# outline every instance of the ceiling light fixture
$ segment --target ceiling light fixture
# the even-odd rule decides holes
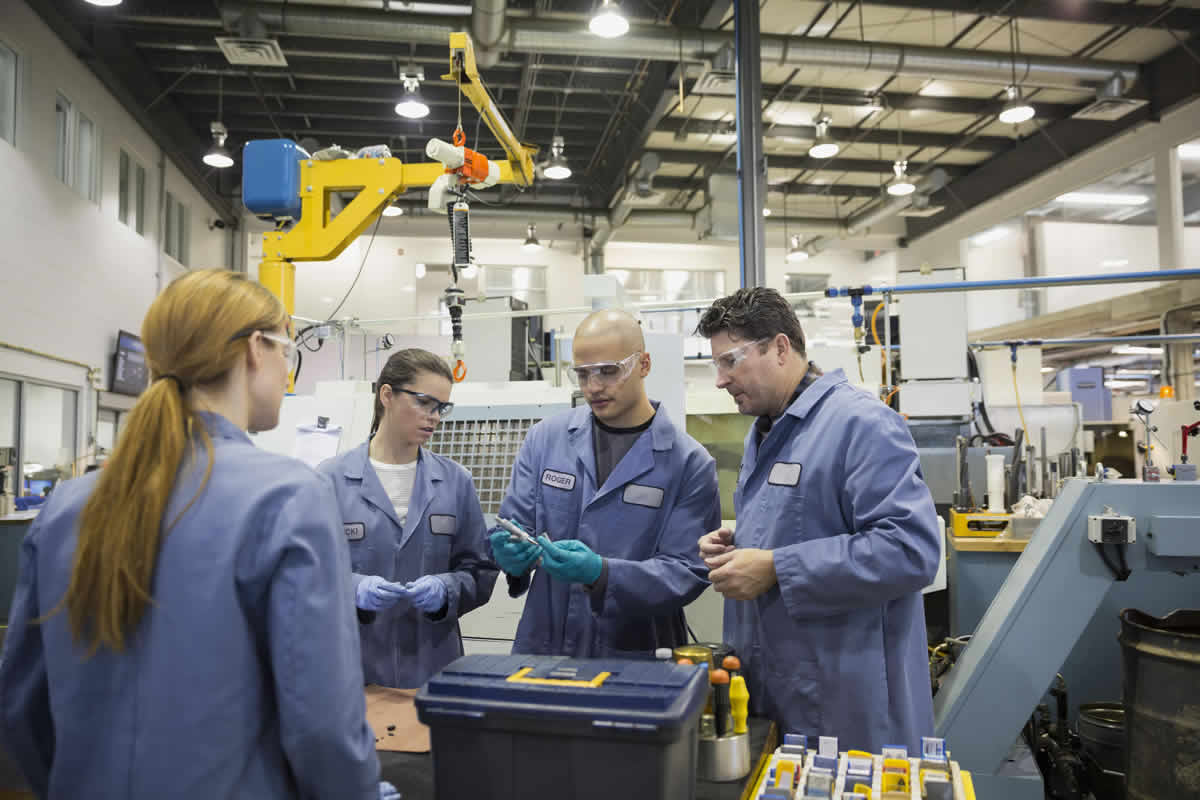
[[[527,227],[527,236],[522,245],[522,248],[527,251],[533,251],[542,249],[542,245],[536,235],[536,227],[534,223],[530,223]]]
[[[894,176],[888,184],[886,190],[889,195],[896,197],[901,197],[909,195],[915,191],[916,187],[907,174],[907,160],[898,160],[894,161],[893,168]]]
[[[1068,205],[1091,206],[1135,206],[1149,203],[1149,196],[1138,194],[1114,192],[1098,192],[1080,191],[1066,193],[1055,198],[1055,202]]]
[[[832,121],[831,115],[822,110],[814,120],[816,134],[812,145],[807,152],[809,156],[816,159],[826,159],[834,157],[840,151],[840,146],[829,133],[829,127]]]
[[[426,264],[418,262],[415,266],[415,277],[418,279],[424,278],[426,274]]]
[[[404,209],[394,203],[392,203],[384,207],[382,214],[385,217],[395,217],[402,216],[404,212]]]
[[[589,30],[595,35],[605,38],[615,38],[623,35],[629,31],[629,24],[616,0],[603,0],[600,7],[589,21]]]
[[[219,76],[218,81],[218,110],[217,119],[210,123],[210,131],[213,142],[212,146],[202,159],[203,163],[213,168],[224,169],[233,166],[234,160],[225,146],[225,142],[228,136],[228,132],[222,121],[223,113],[223,77]]]
[[[800,235],[796,234],[791,236],[790,243],[785,259],[789,263],[795,263],[807,260],[810,256],[809,252],[802,245]]]
[[[405,93],[402,98],[395,106],[395,113],[408,119],[420,119],[428,116],[430,112],[429,106],[424,102],[419,93],[420,84],[425,78],[423,68],[417,67],[411,64],[407,70],[401,72],[398,62],[394,62],[398,74],[398,78],[405,88]],[[415,55],[415,44],[412,51]]]
[[[1018,124],[1031,120],[1035,115],[1035,108],[1022,98],[1020,87],[1017,81],[1017,72],[1016,61],[1019,51],[1019,30],[1017,21],[1014,16],[1010,21],[1010,60],[1012,71],[1012,82],[1007,90],[1008,99],[999,115],[999,121],[1006,124]]]
[[[1033,106],[1022,98],[1019,88],[1014,85],[1007,88],[1009,99],[1003,107],[999,115],[999,121],[1006,124],[1018,124],[1031,120],[1035,115],[1035,110]]]
[[[87,3],[94,6],[103,7],[114,7],[120,5],[123,0],[86,0]]]
[[[772,210],[768,207],[764,207],[762,210],[763,217],[768,217],[772,215]]]
[[[557,135],[553,138],[551,150],[551,157],[543,169],[543,174],[548,178],[554,180],[564,180],[572,176],[572,171],[563,154],[564,146],[564,138]]]
[[[203,157],[203,163],[213,168],[224,169],[233,166],[234,161],[224,144],[229,133],[221,121],[214,121],[209,125],[213,140],[213,145]]]
[[[1189,142],[1178,146],[1177,151],[1179,158],[1185,160],[1200,160],[1200,142]]]

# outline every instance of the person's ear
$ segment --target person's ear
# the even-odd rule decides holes
[[[247,339],[246,357],[248,370],[252,372],[262,367],[265,360],[270,343],[265,339],[260,331],[254,331]]]
[[[645,378],[649,374],[651,367],[651,356],[649,352],[643,352],[639,364],[640,369],[639,373],[641,377]]]

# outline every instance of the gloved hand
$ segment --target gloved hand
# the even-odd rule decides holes
[[[358,608],[368,611],[379,611],[388,609],[407,596],[403,585],[387,581],[380,576],[372,575],[365,577],[358,585],[356,589],[356,603]]]
[[[448,591],[445,583],[435,575],[425,575],[415,581],[405,584],[403,588],[414,607],[428,614],[436,614],[444,608],[447,602]]]
[[[581,541],[572,539],[551,542],[544,534],[537,538],[542,548],[542,567],[553,577],[563,582],[591,584],[598,580],[603,571],[603,559]]]
[[[524,576],[533,566],[542,555],[542,548],[539,544],[522,540],[516,541],[510,541],[511,534],[503,528],[495,528],[489,537],[492,552],[496,562],[506,574],[516,577]]]
[[[398,790],[391,784],[387,782],[380,782],[379,787],[379,800],[401,800],[402,796]]]

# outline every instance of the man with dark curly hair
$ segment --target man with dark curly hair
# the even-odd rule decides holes
[[[737,533],[722,527],[698,540],[714,588],[725,596],[724,635],[741,656],[755,710],[776,719],[786,732],[838,736],[843,749],[878,751],[885,745],[906,745],[913,753],[934,729],[921,589],[933,579],[939,561],[939,532],[933,500],[921,474],[916,447],[903,419],[869,394],[850,386],[841,370],[825,374],[807,358],[803,331],[789,303],[775,290],[752,287],[718,300],[702,317],[697,332],[711,340],[717,387],[729,391],[742,414],[758,417],[747,436],[735,497]]]

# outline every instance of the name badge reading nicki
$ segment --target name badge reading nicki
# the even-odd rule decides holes
[[[365,538],[365,524],[360,522],[355,523],[344,523],[343,527],[345,535],[348,541],[358,541]]]
[[[542,484],[565,491],[572,491],[576,482],[576,476],[568,473],[559,472],[547,469],[542,474]]]
[[[772,468],[768,478],[769,485],[786,486],[797,486],[802,472],[802,465],[798,463],[777,462]]]

